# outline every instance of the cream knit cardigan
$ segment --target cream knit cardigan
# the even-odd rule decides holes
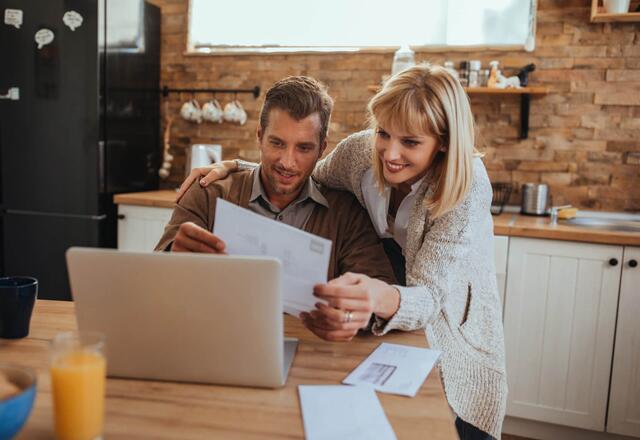
[[[406,261],[406,278],[408,286],[419,286],[408,290],[401,295],[399,309],[388,322],[380,320],[372,327],[374,333],[381,335],[393,329],[409,331],[424,328],[431,347],[443,351],[439,366],[449,404],[460,418],[495,437],[500,439],[506,404],[507,388],[501,305],[496,281],[493,240],[493,223],[490,211],[492,192],[487,174],[481,159],[475,158],[473,164],[473,179],[470,192],[461,204],[440,218],[431,219],[423,200],[433,194],[434,186],[428,174],[420,187],[409,218],[406,247],[403,251]],[[373,131],[367,130],[352,135],[340,142],[333,152],[317,164],[314,176],[319,182],[333,188],[350,190],[364,206],[361,182],[363,175],[371,166]]]

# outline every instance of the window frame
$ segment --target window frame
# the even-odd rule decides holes
[[[305,46],[252,46],[241,48],[233,46],[226,48],[222,47],[194,48],[191,39],[192,0],[188,0],[186,40],[186,47],[183,53],[184,56],[252,56],[261,55],[265,56],[274,55],[317,55],[340,54],[386,54],[393,53],[398,50],[398,46],[372,46],[363,48],[347,46],[342,47],[316,48]],[[497,46],[489,45],[454,46],[440,45],[432,45],[410,46],[413,51],[418,53],[467,52],[494,51],[508,52],[513,51],[533,52],[535,49],[538,0],[531,0],[533,13],[530,19],[529,41],[521,45],[501,45]]]

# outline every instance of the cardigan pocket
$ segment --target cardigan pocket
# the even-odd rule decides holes
[[[468,319],[469,312],[471,301],[471,283],[469,283],[468,286],[466,300],[465,306],[460,324],[460,327],[464,325]]]
[[[470,282],[467,291],[467,300],[461,322],[457,329],[466,343],[475,349],[483,353],[490,353],[494,352],[494,326],[488,308],[484,307],[478,296],[479,293],[475,291]]]

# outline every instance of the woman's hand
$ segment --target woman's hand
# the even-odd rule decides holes
[[[373,313],[386,320],[393,316],[399,307],[400,295],[396,288],[382,281],[360,274],[347,273],[325,284],[314,286],[314,295],[319,298],[325,300],[327,304],[317,303],[315,310],[300,315],[304,325],[316,335],[326,340],[333,341],[349,341],[357,334],[358,330],[367,326]]]
[[[200,180],[200,186],[205,187],[210,183],[227,177],[230,172],[236,171],[237,167],[237,163],[233,160],[228,160],[203,167],[199,167],[192,169],[190,173],[181,185],[176,196],[176,203],[178,202],[195,180],[199,179],[201,176],[205,176]]]

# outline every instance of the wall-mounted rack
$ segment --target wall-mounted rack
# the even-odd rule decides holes
[[[530,103],[532,95],[546,95],[549,90],[545,87],[538,86],[528,87],[516,88],[508,88],[502,89],[483,87],[465,87],[465,91],[470,95],[475,94],[502,95],[520,95],[520,139],[528,139],[529,123]]]
[[[246,93],[252,94],[257,99],[260,95],[261,89],[259,86],[249,89],[217,88],[198,89],[180,88],[171,88],[164,86],[161,90],[162,96],[166,98],[171,93],[193,93],[191,94],[200,93],[231,93],[235,94]]]

